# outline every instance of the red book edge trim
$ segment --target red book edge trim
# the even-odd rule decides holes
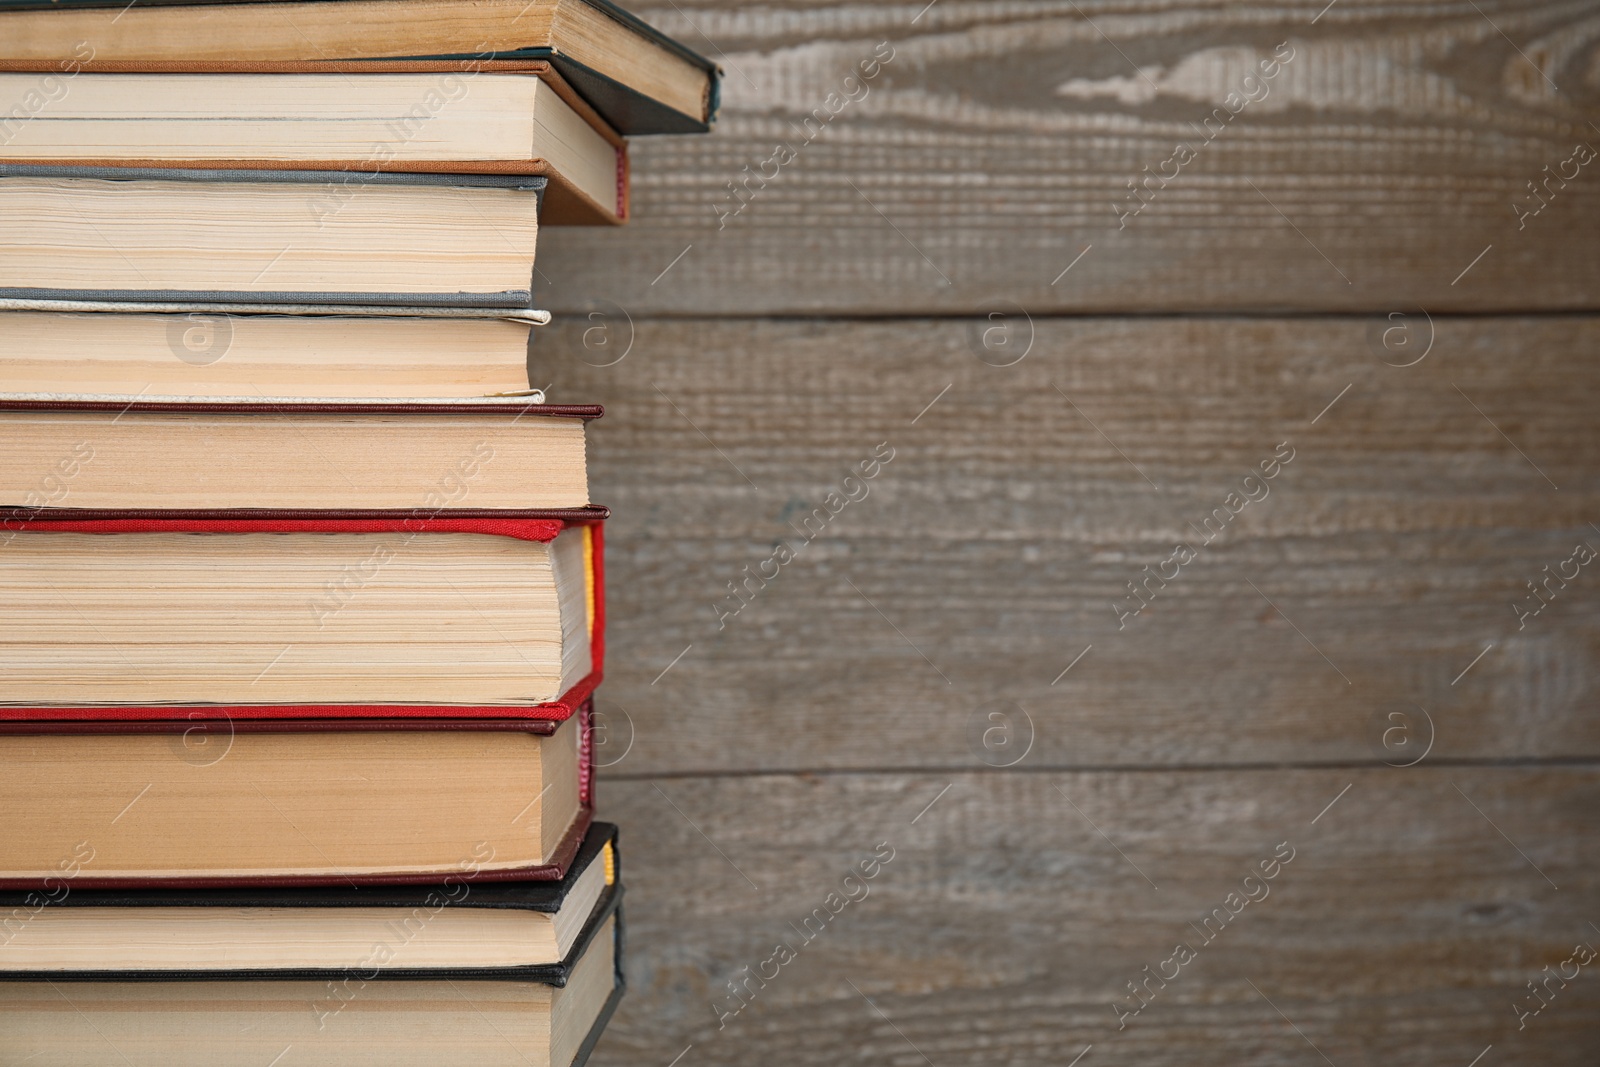
[[[569,524],[566,520],[494,517],[422,516],[370,518],[318,517],[198,518],[157,518],[151,517],[72,519],[46,517],[32,518],[0,518],[0,529],[24,533],[66,533],[100,535],[167,533],[222,534],[288,534],[292,533],[337,534],[405,533],[415,536],[444,533],[464,533],[490,535],[549,544]]]
[[[185,745],[197,749],[215,740],[224,743],[237,734],[290,733],[475,731],[528,733],[543,737],[552,736],[569,718],[492,718],[461,716],[229,718],[227,712],[240,710],[223,707],[190,709],[188,717],[173,717],[182,708],[158,707],[149,710],[164,714],[157,718],[83,719],[0,719],[0,736],[55,736],[163,734],[182,736]],[[592,730],[592,697],[575,704],[583,730]],[[71,711],[102,709],[61,709]]]

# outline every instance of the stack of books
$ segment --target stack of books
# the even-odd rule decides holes
[[[571,1065],[585,1060],[623,992],[617,827],[593,820],[592,698],[604,660],[603,509],[589,500],[584,436],[599,407],[551,403],[529,381],[534,252],[540,225],[614,225],[628,218],[627,136],[705,131],[716,107],[717,69],[604,0],[370,0],[135,4],[0,2],[0,833],[0,1062],[46,1065]]]

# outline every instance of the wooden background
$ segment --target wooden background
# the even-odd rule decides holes
[[[994,0],[864,4],[675,0],[640,13],[725,64],[725,105],[715,135],[635,144],[635,222],[621,231],[547,231],[542,238],[543,299],[561,315],[535,344],[534,376],[557,400],[605,402],[591,452],[596,498],[613,507],[602,814],[623,824],[633,989],[595,1057],[603,1065],[1400,1065],[1593,1065],[1600,1056],[1600,963],[1549,989],[1537,1016],[1526,984],[1600,937],[1600,568],[1584,567],[1533,616],[1528,585],[1600,538],[1600,165],[1571,163],[1577,144],[1600,145],[1600,16],[1591,3],[1318,2],[1272,7],[1148,0]],[[1286,441],[1294,460],[1123,629],[1114,606],[1128,590]],[[1115,205],[1284,41],[1294,58],[1122,228]],[[1210,944],[1192,928],[1285,841],[1296,857]],[[880,842],[896,857],[810,943],[795,929]],[[808,144],[796,128],[884,41],[894,57]],[[859,463],[886,445],[895,457],[808,543],[797,529]],[[1120,1031],[1114,1004],[1182,941],[1198,954]],[[783,541],[796,558],[721,627],[717,605]],[[728,184],[783,141],[797,151],[736,215]],[[783,940],[800,951],[741,1008],[728,991]]]

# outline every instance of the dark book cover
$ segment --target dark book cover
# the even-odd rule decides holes
[[[596,822],[589,825],[559,881],[476,882],[465,876],[448,876],[412,885],[379,884],[303,887],[228,884],[214,888],[160,887],[125,889],[87,888],[64,884],[65,892],[46,896],[44,890],[0,891],[0,914],[35,910],[42,898],[50,908],[357,908],[430,909],[445,907],[535,911],[552,914],[561,909],[575,880],[597,862],[607,866],[607,884],[567,956],[558,963],[527,966],[467,968],[308,969],[294,968],[186,971],[165,970],[0,971],[0,981],[137,981],[354,978],[371,979],[488,978],[517,979],[564,987],[576,960],[583,955],[606,920],[618,910],[623,892],[616,824]]]
[[[720,105],[720,67],[609,0],[584,0],[610,18],[707,73],[709,85],[704,114],[697,116],[683,114],[561,53],[558,49],[543,47],[500,51],[477,55],[442,55],[413,57],[420,60],[505,61],[547,61],[622,135],[707,133]],[[0,0],[0,10],[60,10],[70,8],[125,8],[133,6],[157,6],[255,2],[263,0],[119,0]]]

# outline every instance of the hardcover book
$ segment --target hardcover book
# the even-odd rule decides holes
[[[48,299],[114,299],[183,302],[228,301],[467,306],[521,309],[529,306],[542,177],[176,168],[71,167],[0,164],[0,278],[0,297]]]
[[[0,0],[0,64],[11,70],[114,70],[113,64],[137,64],[146,71],[177,63],[318,62],[418,57],[487,61],[498,59],[549,61],[622,135],[706,132],[717,107],[718,70],[712,63],[607,0],[305,0],[272,4],[168,0],[132,5],[121,0]]]
[[[415,400],[522,399],[523,404],[543,396],[531,387],[528,370],[529,331],[546,313],[529,310],[514,319],[499,310],[468,319],[460,309],[383,308],[381,314],[314,314],[272,313],[275,308],[232,305],[166,305],[172,310],[152,314],[160,305],[17,301],[15,310],[0,309],[0,383],[16,399],[61,401],[73,397],[102,401],[208,401],[266,404],[323,401],[357,404]]]
[[[562,981],[567,961],[596,917],[610,912],[620,891],[615,825],[595,821],[560,881],[472,882],[483,856],[464,857],[461,869],[432,884],[355,886],[341,883],[321,887],[241,886],[207,889],[139,888],[119,890],[89,889],[67,879],[37,891],[0,891],[0,980],[114,981],[189,978],[344,978],[363,974],[390,977],[480,977]],[[79,865],[92,870],[93,856]]]
[[[354,718],[565,719],[599,682],[603,659],[604,607],[601,527],[596,512],[550,513],[277,514],[76,512],[56,509],[0,520],[0,710],[0,722],[349,719]]]
[[[582,1067],[624,994],[622,912],[613,902],[610,910],[597,915],[571,955],[545,976],[507,979],[439,977],[393,978],[367,971],[342,979],[218,979],[213,973],[198,974],[189,980],[0,982],[0,1058],[32,1067],[215,1067],[219,1064],[256,1063],[295,1067]]]
[[[585,450],[586,422],[601,417],[602,408],[506,400],[497,402],[429,400],[349,403],[236,398],[225,401],[153,401],[130,397],[103,399],[24,399],[0,395],[0,507],[159,510],[324,510],[335,503],[341,511],[393,511],[401,518],[453,508],[486,512],[585,509],[589,504]]]
[[[474,64],[427,62],[340,65],[280,64],[217,72],[78,74],[67,91],[25,122],[5,125],[0,162],[32,165],[346,172],[322,201],[311,201],[325,225],[336,220],[344,201],[383,172],[526,175],[547,177],[541,223],[558,225],[618,223],[627,213],[627,157],[623,141],[546,62]],[[41,82],[38,73],[0,73],[0,100],[25,99]]]
[[[165,719],[7,721],[0,725],[0,806],[14,821],[0,844],[0,886],[58,895],[62,888],[216,887],[264,884],[314,886],[558,879],[567,872],[592,817],[592,739],[587,706],[564,722],[533,718],[277,718],[196,716],[190,720],[169,709]]]

